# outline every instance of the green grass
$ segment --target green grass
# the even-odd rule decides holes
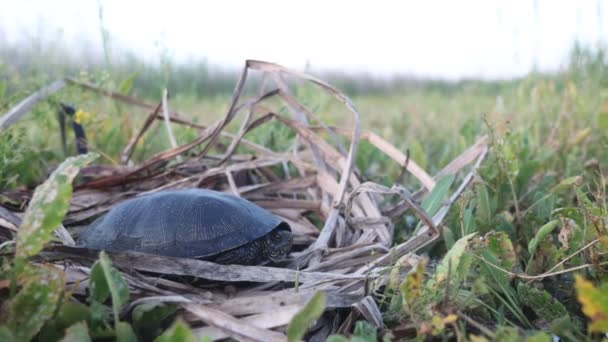
[[[596,52],[575,48],[565,71],[550,75],[532,74],[516,81],[486,82],[467,81],[457,84],[425,83],[398,86],[387,90],[375,85],[367,89],[360,84],[337,79],[335,83],[344,85],[361,114],[363,128],[374,131],[406,152],[432,175],[474,142],[482,134],[490,134],[491,150],[474,183],[448,215],[442,240],[425,251],[434,259],[440,260],[447,254],[453,256],[451,264],[414,272],[400,286],[387,288],[382,295],[381,306],[389,332],[397,335],[412,323],[419,337],[441,336],[448,338],[476,335],[496,340],[547,339],[550,333],[568,340],[600,339],[600,335],[592,335],[577,297],[572,271],[529,282],[512,274],[535,275],[588,265],[574,272],[598,285],[607,283],[606,265],[608,248],[607,229],[606,169],[608,160],[608,62],[602,51]],[[132,61],[113,65],[110,71],[91,65],[84,74],[72,65],[60,65],[54,69],[43,61],[13,66],[5,53],[0,64],[0,111],[5,111],[27,94],[65,72],[115,91],[137,70],[130,93],[156,104],[163,85],[172,90],[171,108],[189,114],[192,120],[207,124],[225,115],[234,81],[227,75],[220,82],[208,77],[209,66],[177,67],[169,63],[164,70]],[[55,110],[47,103],[42,103],[18,123],[0,134],[0,188],[9,189],[36,185],[46,178],[50,169],[66,158],[61,148]],[[127,140],[140,126],[147,113],[71,87],[52,98],[76,104],[90,114],[83,123],[90,139],[91,149],[98,152],[102,163],[116,163]],[[390,185],[402,171],[367,143],[362,142],[356,164],[367,179]],[[296,89],[297,96],[330,125],[351,126],[352,119],[342,106],[309,87]],[[134,158],[139,161],[169,147],[164,127],[157,124],[138,147]],[[247,137],[282,150],[284,138],[291,132],[260,129]],[[197,135],[193,129],[174,126],[178,144],[190,141]],[[412,233],[399,223],[396,240],[406,239]],[[597,300],[599,312],[608,316],[606,297]],[[413,188],[415,180],[405,177],[405,184]],[[581,297],[591,296],[591,290],[580,290]],[[360,323],[355,334],[370,328]],[[592,246],[583,250],[584,245],[597,240]],[[191,75],[202,75],[199,82]],[[466,321],[465,317],[474,320],[476,325]],[[422,280],[425,272],[430,279]]]

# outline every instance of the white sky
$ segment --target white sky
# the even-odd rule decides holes
[[[110,33],[112,46],[124,46],[146,58],[158,58],[159,52],[156,42],[161,41],[177,61],[185,61],[189,57],[206,57],[210,63],[240,67],[247,58],[267,60],[302,70],[308,60],[313,69],[328,69],[344,71],[364,71],[379,75],[410,74],[454,79],[462,77],[500,78],[521,75],[531,70],[536,56],[540,70],[555,70],[563,63],[575,39],[592,45],[606,37],[607,0],[538,0],[538,17],[535,21],[534,1],[507,0],[415,1],[287,1],[274,0],[232,1],[150,1],[102,0],[104,25]],[[0,0],[0,37],[9,42],[39,38],[44,40],[64,42],[82,49],[84,40],[90,48],[101,48],[97,0]]]

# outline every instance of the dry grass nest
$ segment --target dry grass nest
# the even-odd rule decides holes
[[[267,62],[248,60],[236,86],[227,114],[220,120],[207,126],[190,122],[185,115],[169,110],[167,95],[156,105],[71,79],[62,79],[34,94],[1,119],[3,125],[14,121],[37,102],[67,85],[80,87],[131,105],[149,109],[150,113],[141,129],[123,149],[121,166],[89,166],[83,169],[75,186],[70,208],[57,234],[60,241],[49,244],[38,257],[39,261],[53,264],[65,271],[68,287],[73,286],[75,298],[86,298],[90,268],[99,252],[75,247],[73,242],[81,228],[93,219],[126,199],[161,190],[196,187],[226,191],[254,202],[289,223],[294,233],[294,246],[290,255],[292,262],[286,267],[221,265],[205,261],[154,256],[135,253],[108,253],[114,266],[122,272],[130,288],[131,302],[122,308],[121,315],[126,316],[138,304],[149,302],[178,303],[178,314],[192,326],[198,334],[218,339],[230,336],[239,339],[266,341],[285,340],[285,326],[317,291],[325,293],[325,312],[308,331],[307,339],[324,340],[331,333],[349,333],[356,319],[364,319],[379,328],[383,328],[383,319],[375,296],[389,283],[391,274],[403,276],[420,261],[415,252],[440,238],[442,221],[457,198],[471,182],[487,151],[487,137],[482,137],[433,177],[390,143],[372,132],[361,131],[359,114],[350,99],[337,89],[317,78]],[[366,140],[418,180],[422,187],[418,189],[396,184],[390,188],[363,180],[354,163],[360,139]],[[353,127],[329,127],[315,114],[293,97],[288,80],[311,82],[343,104],[353,114]],[[138,164],[131,162],[131,155],[139,140],[156,120],[189,126],[198,130],[198,138],[180,147],[171,139],[173,147]],[[289,152],[277,152],[244,139],[245,134],[272,121],[279,122],[295,132]],[[421,199],[431,192],[440,176],[457,174],[458,185],[443,199],[434,215],[427,214],[420,206]],[[393,241],[394,222],[406,212],[413,213],[422,223],[405,242],[395,245]],[[12,239],[21,214],[2,210],[0,223],[5,241]],[[244,86],[251,72],[261,73],[263,78],[258,95],[242,100]],[[291,116],[278,114],[267,107],[268,99],[278,99],[289,108]],[[30,192],[12,192],[3,194],[25,204],[29,200]],[[229,132],[227,127],[242,112],[244,117],[237,132]],[[171,138],[171,125],[165,125]]]

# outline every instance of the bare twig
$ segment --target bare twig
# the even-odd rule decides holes
[[[43,100],[50,95],[58,91],[64,87],[66,83],[63,79],[59,79],[44,87],[27,97],[12,108],[0,118],[0,129],[4,129],[11,125],[28,112],[39,102]]]
[[[163,90],[162,103],[163,111],[163,115],[165,122],[170,143],[173,149],[177,147],[177,143],[173,134],[173,133],[169,116],[168,97],[168,91],[166,88]],[[178,162],[181,162],[181,158],[178,154],[177,158]]]

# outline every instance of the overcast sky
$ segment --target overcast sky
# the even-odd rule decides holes
[[[502,78],[521,75],[531,70],[536,59],[541,70],[555,70],[564,62],[569,50],[576,39],[588,44],[595,44],[608,35],[605,19],[608,6],[607,0],[539,0],[536,12],[535,1],[504,0],[418,1],[289,1],[283,0],[227,1],[210,1],[42,0],[0,0],[0,38],[10,42],[31,40],[35,38],[52,41],[60,40],[78,50],[86,39],[91,48],[101,48],[99,4],[103,7],[103,25],[109,31],[112,45],[126,47],[146,58],[158,58],[158,41],[167,48],[176,60],[183,61],[190,57],[206,57],[211,63],[238,67],[248,58],[267,60],[302,69],[308,61],[313,68],[349,71],[364,71],[380,75],[407,74],[455,79],[462,77]]]

